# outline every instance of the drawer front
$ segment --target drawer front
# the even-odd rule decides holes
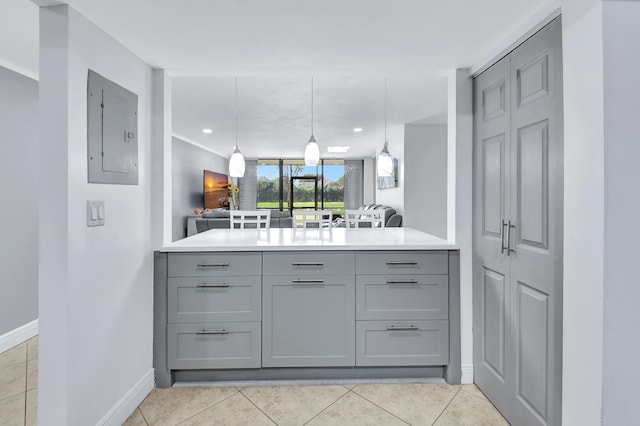
[[[448,319],[448,275],[356,275],[356,320],[380,320],[393,319],[397,320],[444,319]]]
[[[448,321],[444,320],[436,321],[356,321],[356,366],[439,366],[448,364],[449,355],[448,350],[449,346]]]
[[[328,275],[316,277],[268,276],[264,278],[263,311],[263,346],[262,367],[308,367],[353,366],[355,362],[355,282],[354,275]]]
[[[212,323],[168,324],[168,368],[172,370],[177,369],[214,369],[237,368],[259,368],[261,364],[261,327],[259,322],[238,322],[234,323]]]
[[[263,255],[263,267],[264,275],[289,275],[300,276],[324,274],[329,274],[338,275],[355,273],[355,255],[353,251],[346,251],[342,252],[338,251],[309,251],[305,252],[265,252]]]
[[[199,252],[195,253],[170,253],[168,256],[168,277],[191,277],[214,276],[261,275],[261,253],[257,252],[227,253],[210,253]]]
[[[448,274],[448,251],[368,251],[368,252],[356,252],[356,274]]]
[[[261,276],[230,277],[204,277],[168,278],[168,323],[177,323],[218,322],[233,321],[261,321]]]

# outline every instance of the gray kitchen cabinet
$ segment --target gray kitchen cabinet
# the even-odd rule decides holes
[[[397,366],[444,365],[448,363],[449,357],[449,348],[448,321],[444,320],[430,321],[390,321],[357,321],[356,325],[357,347],[356,365],[361,366]]]
[[[261,364],[261,280],[262,258],[260,253],[170,253],[167,260],[166,301],[167,329],[166,333],[167,349],[167,364],[170,369],[208,369],[259,368]]]
[[[262,367],[308,367],[353,366],[355,354],[355,280],[353,275],[329,275],[320,274],[313,276],[263,276],[263,338]]]
[[[227,323],[202,323],[168,324],[168,365],[170,369],[201,369],[260,368],[260,322],[229,322]]]

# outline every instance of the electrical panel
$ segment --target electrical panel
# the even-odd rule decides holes
[[[87,129],[88,133],[88,183],[95,183],[133,185],[138,185],[138,121],[137,117],[138,101],[138,96],[134,93],[111,81],[89,69],[88,76],[87,109],[88,113]]]

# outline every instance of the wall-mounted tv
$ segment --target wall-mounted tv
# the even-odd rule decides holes
[[[209,209],[228,208],[229,206],[227,186],[228,182],[228,176],[225,174],[204,170],[203,177],[204,209]]]

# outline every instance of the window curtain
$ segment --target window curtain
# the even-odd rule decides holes
[[[240,210],[255,210],[257,203],[257,160],[245,160],[245,173],[243,177],[238,179],[238,186],[240,190],[239,195],[239,206]]]
[[[363,160],[344,160],[344,167],[345,171],[344,176],[344,197],[345,209],[357,209],[363,205],[363,171],[364,167]]]

